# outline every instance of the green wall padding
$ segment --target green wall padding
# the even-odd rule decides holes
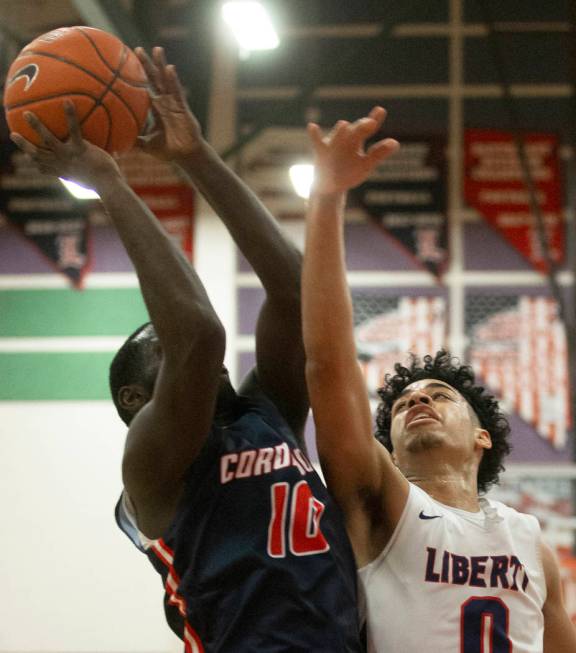
[[[65,289],[43,290],[12,290],[0,291],[0,337],[96,336],[117,336],[128,335],[144,322],[148,321],[148,316],[139,288],[103,288],[78,291]]]
[[[111,352],[75,353],[0,353],[0,400],[95,400],[110,399],[108,387],[108,368],[114,354]]]

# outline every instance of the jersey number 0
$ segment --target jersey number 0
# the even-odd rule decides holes
[[[485,633],[488,626],[489,648],[490,653],[511,653],[512,645],[508,637],[509,625],[509,610],[505,603],[496,597],[485,597],[475,596],[467,600],[461,607],[461,653],[481,653],[485,650],[484,643]]]
[[[271,486],[271,515],[268,530],[268,553],[271,557],[278,558],[286,557],[287,545],[291,554],[298,556],[312,555],[327,551],[330,547],[323,534],[320,527],[320,521],[325,508],[324,504],[313,496],[311,489],[306,481],[300,481],[290,490],[290,483],[282,482],[276,483]]]

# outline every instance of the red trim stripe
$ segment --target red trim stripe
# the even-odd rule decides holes
[[[185,622],[185,653],[204,653],[204,649],[200,639],[195,631],[190,626],[188,622]]]
[[[163,563],[166,566],[170,567],[173,563],[173,552],[165,543],[161,538],[155,542],[153,546],[153,550]]]
[[[155,542],[152,548],[154,552],[161,561],[168,569],[168,574],[166,579],[165,588],[169,604],[175,606],[184,620],[184,635],[185,653],[205,653],[201,640],[195,630],[191,627],[186,618],[187,612],[185,599],[178,592],[178,588],[180,583],[180,579],[173,566],[174,558],[174,553],[161,538]]]

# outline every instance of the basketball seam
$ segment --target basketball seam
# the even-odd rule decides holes
[[[71,96],[83,96],[87,97],[91,99],[95,102],[97,102],[97,98],[93,95],[84,91],[67,91],[65,94],[61,92],[49,95],[45,95],[41,97],[33,99],[28,100],[7,106],[5,106],[5,111],[10,111],[32,104],[37,103],[56,98],[60,97]]]
[[[96,101],[93,107],[87,113],[82,120],[81,125],[85,123],[99,106],[105,106],[103,102],[104,98],[111,89],[115,82],[118,78],[118,74],[127,59],[127,48],[123,43],[122,51],[118,67],[114,70],[110,69],[113,74],[111,81],[107,85],[104,90]],[[104,149],[108,150],[112,133],[112,125],[111,118],[109,115],[109,127]],[[138,121],[134,113],[129,105],[126,105],[132,116],[137,127],[138,127]],[[97,47],[92,43],[95,49]]]
[[[100,83],[104,86],[106,86],[106,82],[100,77],[95,73],[76,62],[55,54],[38,50],[28,50],[21,56],[33,55],[53,59],[65,64],[70,65],[77,68],[91,77]]]
[[[62,93],[55,94],[38,98],[7,107],[4,110],[8,112],[14,109],[56,98],[62,97]],[[95,107],[98,103],[98,99],[86,92],[75,91],[66,93],[66,96],[78,96],[87,97],[94,101],[94,105],[88,113],[90,116],[93,112]],[[106,146],[108,143],[110,138],[112,118],[109,110],[107,106],[100,103],[99,105],[104,109],[108,117],[108,123],[106,141]],[[81,123],[82,125],[86,118],[84,118]]]
[[[89,41],[95,50],[103,64],[113,73],[119,72],[122,66],[121,64],[119,68],[115,69],[111,66],[109,62],[103,57],[99,49],[97,44],[87,32],[83,29],[81,27],[77,27],[76,30],[82,33],[85,38]],[[138,88],[144,88],[144,89],[148,87],[148,83],[144,82],[140,83],[127,80],[120,76],[117,77],[128,85]],[[123,44],[124,48],[123,53],[128,48]]]
[[[32,54],[38,56],[54,59],[63,63],[77,68],[97,81],[106,88],[108,84],[96,74],[77,63],[51,53],[33,50],[27,50],[26,53]],[[117,93],[114,89],[110,88],[109,90],[128,110],[134,119],[137,125],[139,124],[132,109],[122,96]],[[17,104],[9,105],[5,107],[8,111],[9,110],[23,106],[19,103]],[[93,99],[98,100],[93,95]],[[61,93],[58,95],[67,95]],[[109,68],[112,72],[114,71]]]

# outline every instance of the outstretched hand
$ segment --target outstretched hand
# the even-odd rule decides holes
[[[37,146],[31,143],[20,134],[11,132],[10,138],[24,153],[28,155],[37,166],[41,172],[71,180],[95,188],[101,182],[113,176],[120,176],[120,171],[113,157],[102,149],[83,139],[73,103],[69,100],[64,100],[64,110],[70,134],[66,140],[59,140],[41,121],[33,112],[25,112],[24,117],[40,138],[41,145]]]
[[[365,145],[367,140],[378,132],[386,116],[386,110],[378,106],[373,108],[369,115],[352,123],[342,120],[337,122],[329,135],[323,136],[320,127],[314,123],[309,123],[307,129],[315,153],[315,175],[314,188],[316,193],[325,194],[344,192],[363,183],[378,164],[398,150],[400,144],[395,139],[388,138],[378,141],[366,149]]]
[[[188,106],[184,91],[174,66],[167,64],[163,47],[153,47],[151,58],[142,47],[138,47],[135,52],[145,71],[149,82],[152,108],[155,120],[153,131],[149,134],[139,137],[138,146],[144,151],[163,160],[177,160],[191,155],[201,147],[203,140],[200,125]]]

